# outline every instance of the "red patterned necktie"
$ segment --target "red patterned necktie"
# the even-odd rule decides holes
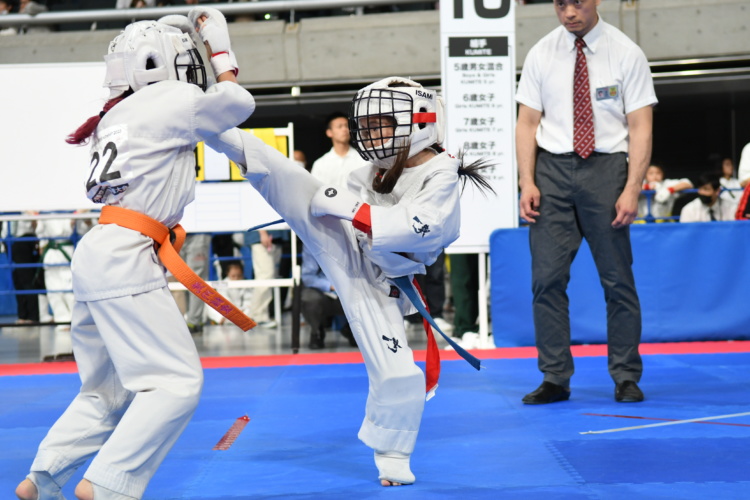
[[[574,151],[580,156],[585,159],[593,152],[595,145],[593,113],[586,57],[582,49],[586,44],[582,38],[576,38],[575,42],[577,50],[576,64],[574,75]]]

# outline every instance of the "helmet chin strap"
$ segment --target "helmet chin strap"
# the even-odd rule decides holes
[[[106,72],[104,86],[110,88],[110,99],[117,97],[126,91],[130,86],[127,80],[125,65],[125,53],[113,53],[105,56],[106,68]]]

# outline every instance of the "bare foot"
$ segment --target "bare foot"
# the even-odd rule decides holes
[[[78,500],[94,500],[94,493],[92,484],[88,480],[84,479],[77,484],[75,491],[75,495]]]
[[[32,481],[28,479],[26,479],[17,486],[15,492],[17,496],[20,500],[37,500],[38,496],[38,492],[36,487]]]

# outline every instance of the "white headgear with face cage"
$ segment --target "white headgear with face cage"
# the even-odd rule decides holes
[[[152,83],[164,80],[180,80],[197,85],[206,90],[206,74],[204,65],[199,53],[189,35],[183,33],[177,28],[155,21],[139,21],[130,24],[110,43],[108,53],[105,57],[106,71],[104,86],[110,88],[110,99],[119,96],[130,88],[135,92]]]
[[[398,152],[409,146],[409,158],[434,144],[441,144],[443,140],[444,106],[442,98],[433,90],[426,89],[416,82],[402,77],[388,77],[365,87],[358,92],[352,102],[350,114],[350,128],[354,146],[363,158],[381,168],[390,168],[394,163]],[[384,129],[368,123],[367,117],[387,116],[395,120],[396,126],[392,134],[383,135]],[[367,140],[374,131],[382,138],[382,144],[376,145]]]

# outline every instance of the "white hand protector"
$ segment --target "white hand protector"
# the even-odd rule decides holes
[[[196,43],[199,39],[191,35],[197,35],[197,33],[194,26],[186,16],[180,15],[168,15],[158,19],[158,22],[180,29],[184,33],[190,34],[197,47],[200,44]]]
[[[345,189],[322,185],[312,198],[310,207],[312,216],[318,217],[330,215],[351,221],[357,212],[365,203],[360,199]]]
[[[238,70],[237,60],[232,50],[226,19],[220,11],[212,7],[200,6],[190,10],[188,17],[204,43],[210,46],[211,55],[210,53],[211,64],[215,74],[217,77],[224,72],[231,71],[237,74]],[[207,18],[201,25],[198,21],[203,15]]]
[[[673,192],[668,188],[661,188],[656,191],[654,197],[654,201],[658,203],[663,203],[667,202],[670,198]]]

